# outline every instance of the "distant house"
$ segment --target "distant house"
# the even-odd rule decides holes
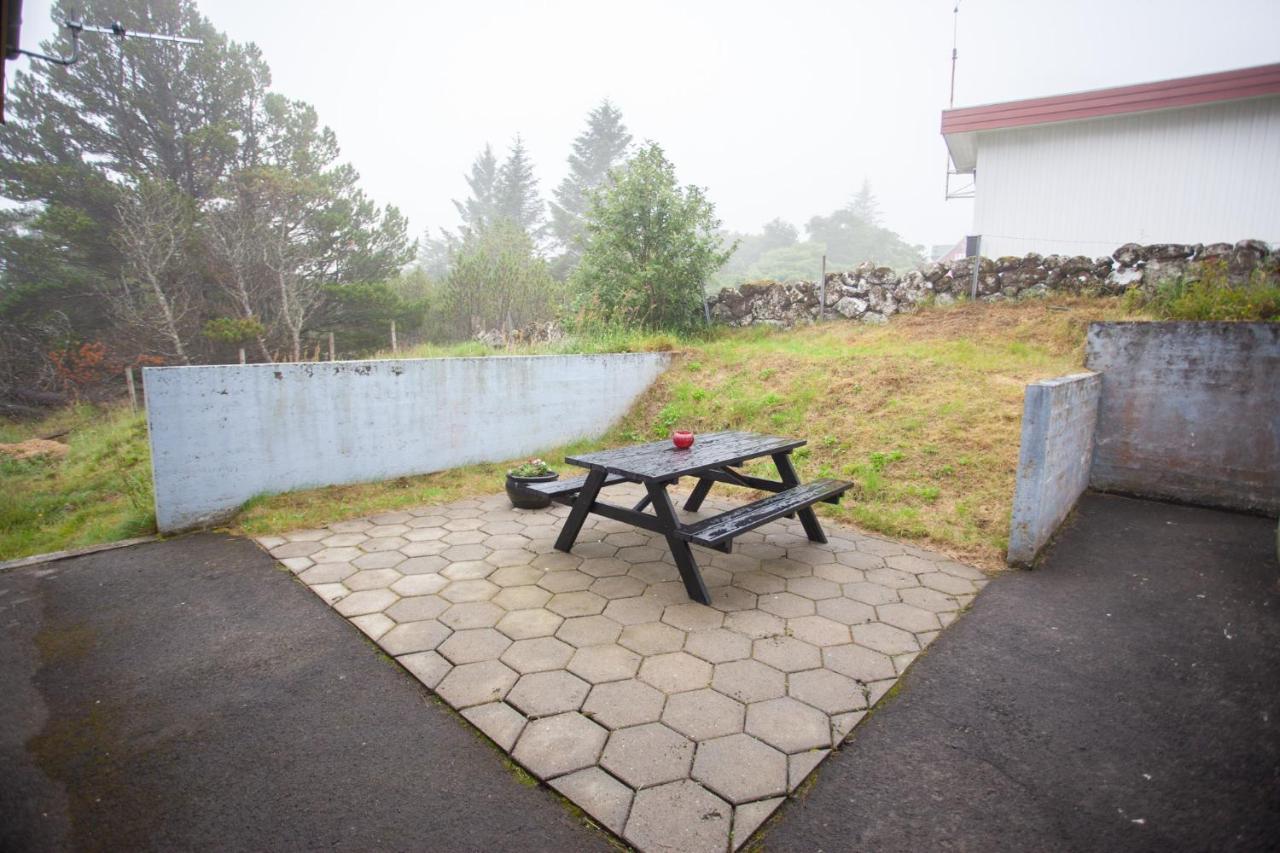
[[[942,111],[942,131],[956,172],[974,175],[975,193],[973,234],[981,236],[981,254],[990,257],[1034,252],[1102,256],[1124,243],[1209,243],[1254,238],[1280,244],[1280,64],[1264,66],[1152,83]]]

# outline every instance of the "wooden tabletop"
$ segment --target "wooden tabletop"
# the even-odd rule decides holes
[[[566,463],[616,474],[641,482],[665,481],[694,474],[703,469],[738,464],[758,457],[788,452],[806,444],[805,439],[795,439],[745,432],[730,431],[697,435],[693,447],[678,449],[668,440],[566,457]]]

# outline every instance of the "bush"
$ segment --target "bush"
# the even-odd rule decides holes
[[[1280,284],[1272,274],[1260,269],[1256,270],[1243,282],[1231,282],[1225,262],[1204,263],[1192,274],[1158,282],[1150,291],[1139,288],[1129,291],[1125,298],[1126,308],[1131,312],[1141,311],[1165,320],[1232,321],[1280,321]]]

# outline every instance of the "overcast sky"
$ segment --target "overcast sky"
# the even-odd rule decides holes
[[[486,141],[501,152],[519,132],[532,152],[545,196],[565,173],[565,158],[588,110],[606,96],[619,106],[634,137],[662,143],[683,182],[706,186],[726,227],[752,231],[776,215],[802,226],[809,216],[842,206],[868,177],[889,225],[913,243],[952,243],[970,229],[971,202],[943,199],[945,149],[938,131],[941,109],[947,107],[953,0],[904,0],[877,2],[590,2],[364,2],[322,0],[197,0],[204,14],[234,39],[259,43],[271,67],[276,91],[314,103],[377,202],[396,204],[407,214],[414,234],[458,221],[450,199],[466,196],[463,174]],[[1068,0],[960,0],[956,106],[962,106],[1184,76],[1280,61],[1280,3],[1275,0]],[[23,45],[30,48],[50,34],[48,3],[26,0]]]

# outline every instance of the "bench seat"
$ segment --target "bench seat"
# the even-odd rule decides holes
[[[852,482],[829,479],[823,479],[795,486],[690,526],[676,533],[680,538],[706,547],[723,549],[725,543],[737,536],[777,519],[807,508],[820,501],[838,500],[840,495],[852,486]]]
[[[585,484],[588,475],[584,475],[542,483],[522,484],[520,488],[549,496],[553,498],[574,494],[580,491]],[[609,474],[605,480],[603,486],[608,486],[627,481],[623,477],[614,474]]]

